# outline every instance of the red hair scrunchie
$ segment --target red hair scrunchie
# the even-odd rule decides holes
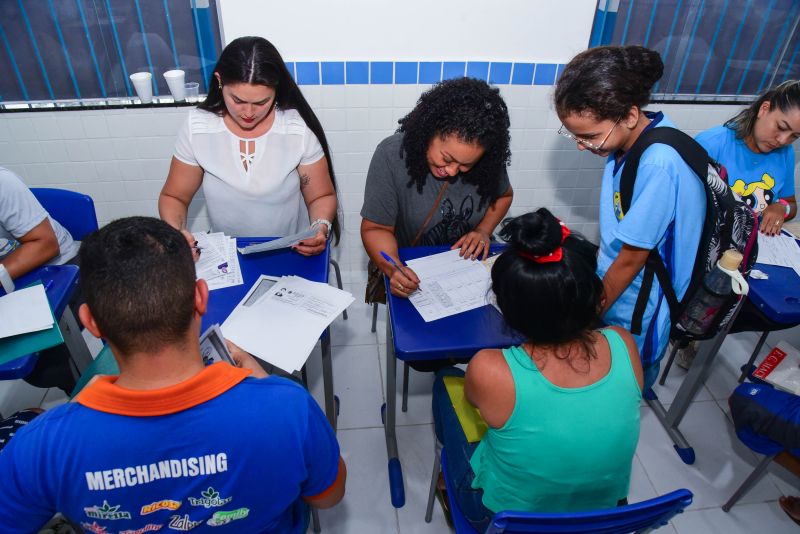
[[[563,256],[563,247],[561,245],[552,252],[546,255],[537,256],[525,251],[519,251],[518,254],[524,258],[540,264],[556,262],[560,261]],[[559,221],[561,228],[562,237],[561,242],[562,245],[571,232],[567,226],[563,222]]]

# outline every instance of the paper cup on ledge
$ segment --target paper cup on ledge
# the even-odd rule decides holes
[[[130,75],[129,77],[133,84],[136,92],[139,98],[143,104],[151,103],[153,98],[152,89],[152,75],[148,72],[137,72]]]
[[[184,87],[185,72],[182,70],[169,70],[163,74],[172,95],[176,102],[185,100],[186,98]]]

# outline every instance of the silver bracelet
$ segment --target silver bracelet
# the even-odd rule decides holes
[[[332,222],[326,219],[318,218],[311,223],[311,228],[315,228],[323,224],[327,227],[326,233],[326,237],[329,238],[331,237]]]
[[[10,275],[3,264],[0,264],[0,283],[7,294],[11,293],[15,290],[15,286],[12,279]]]

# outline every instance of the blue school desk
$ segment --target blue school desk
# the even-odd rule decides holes
[[[81,334],[79,326],[74,314],[68,304],[78,285],[79,268],[73,265],[54,265],[40,267],[14,280],[16,288],[22,288],[38,282],[45,285],[47,297],[54,315],[57,319],[59,329],[72,359],[80,373],[91,363],[93,359]],[[0,340],[0,354],[6,362],[0,365],[0,378],[6,379],[23,377],[30,373],[38,358],[35,352],[51,347],[52,343],[42,344],[42,337],[36,332],[13,337],[13,344],[10,339]],[[5,295],[4,291],[0,287],[0,295]]]
[[[237,253],[244,283],[242,285],[210,291],[207,312],[202,319],[202,331],[216,323],[221,325],[249,290],[261,274],[274,276],[295,275],[316,282],[327,283],[330,252],[330,244],[323,253],[315,256],[307,257],[289,249],[245,255]],[[331,356],[330,333],[327,328],[321,339],[323,383],[326,415],[334,429],[336,429],[336,417]],[[237,238],[237,247],[271,240],[276,238],[246,238]]]
[[[395,297],[387,290],[387,305],[389,317],[387,324],[386,404],[382,407],[386,441],[391,499],[394,506],[398,508],[403,506],[405,501],[401,463],[399,459],[396,434],[396,360],[411,361],[459,359],[468,359],[482,348],[504,348],[521,343],[525,339],[506,325],[500,313],[493,306],[486,306],[427,323],[422,318],[408,299]],[[399,250],[400,260],[405,261],[449,250],[448,246],[407,248]],[[504,244],[491,245],[490,252],[495,254],[503,250]]]
[[[714,360],[727,334],[734,323],[735,315],[726,327],[715,337],[700,344],[698,352],[687,373],[669,409],[666,411],[651,388],[642,394],[672,440],[677,453],[685,463],[692,464],[695,460],[695,452],[678,428],[681,421],[696,394],[709,375]],[[800,277],[791,268],[756,263],[755,268],[769,275],[767,280],[759,280],[751,277],[748,281],[750,288],[747,298],[768,320],[787,325],[800,325]],[[741,309],[741,302],[736,313]]]

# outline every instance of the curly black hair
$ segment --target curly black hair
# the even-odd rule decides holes
[[[421,193],[430,171],[426,156],[431,140],[436,136],[456,135],[463,142],[480,144],[484,149],[484,154],[470,170],[460,175],[463,181],[477,186],[481,206],[494,201],[501,193],[497,189],[506,167],[510,161],[510,123],[507,106],[501,97],[497,88],[492,88],[485,81],[469,78],[459,78],[440,82],[421,95],[414,109],[399,121],[400,126],[397,131],[404,134],[402,143],[405,162],[410,178],[409,187],[416,183],[417,189]]]

